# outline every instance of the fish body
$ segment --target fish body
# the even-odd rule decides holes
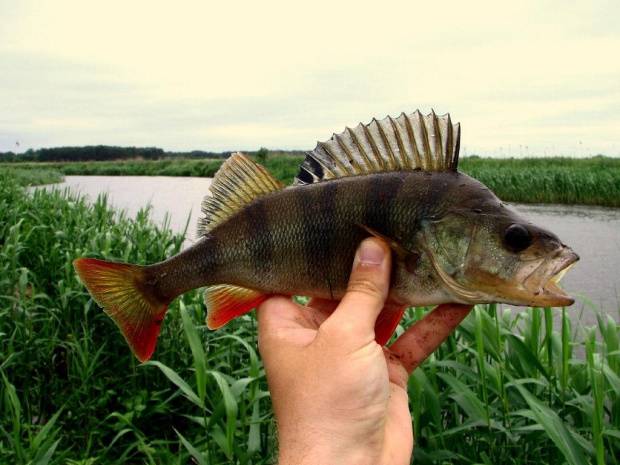
[[[418,112],[357,127],[321,144],[308,155],[293,186],[285,187],[263,168],[241,154],[235,154],[221,167],[203,204],[204,217],[199,224],[201,238],[196,244],[164,262],[142,267],[83,258],[75,261],[75,268],[91,294],[119,326],[139,360],[150,358],[167,307],[177,296],[192,289],[210,285],[205,294],[209,328],[215,328],[248,311],[273,294],[303,295],[338,300],[344,296],[355,251],[360,241],[371,234],[383,240],[393,249],[393,267],[389,300],[376,325],[377,342],[386,343],[407,307],[451,302],[468,304],[498,302],[520,305],[557,306],[571,305],[574,301],[556,285],[558,278],[579,257],[552,233],[532,224],[497,198],[486,186],[456,170],[461,127],[452,125],[449,117],[421,116]]]

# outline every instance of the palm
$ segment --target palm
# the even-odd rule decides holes
[[[413,441],[412,423],[408,405],[407,380],[409,375],[434,349],[433,341],[428,341],[424,347],[414,341],[423,332],[431,330],[436,332],[437,321],[443,319],[445,338],[453,328],[453,322],[462,319],[471,307],[451,306],[452,314],[447,327],[445,319],[447,307],[436,309],[428,320],[411,328],[390,348],[379,346],[374,340],[374,334],[350,337],[344,332],[339,332],[338,353],[334,353],[321,369],[329,377],[337,376],[339,391],[337,395],[321,396],[322,401],[330,397],[332,404],[324,407],[328,410],[337,409],[343,424],[353,421],[362,428],[370,440],[383,443],[384,463],[408,463]],[[329,338],[333,329],[325,323],[340,302],[312,299],[307,306],[299,305],[289,299],[279,297],[267,304],[271,322],[270,330],[289,345],[304,350],[304,358],[311,363],[313,345],[321,345],[322,338]],[[299,370],[303,367],[291,367],[291,370]],[[321,389],[320,385],[314,388],[315,392]],[[438,309],[441,315],[435,315]]]
[[[306,306],[298,305],[285,296],[274,296],[258,307],[259,346],[271,392],[279,439],[279,463],[301,465],[308,463],[359,463],[408,464],[413,446],[412,424],[408,406],[407,377],[443,341],[470,310],[470,306],[447,304],[438,307],[408,330],[389,349],[375,343],[375,326],[382,310],[386,310],[391,269],[391,254],[387,245],[373,237],[362,242],[358,248],[346,292],[341,302],[314,299]],[[392,302],[388,311],[395,310]]]

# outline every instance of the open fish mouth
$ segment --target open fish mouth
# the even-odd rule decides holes
[[[553,306],[567,306],[574,303],[574,299],[565,291],[559,286],[559,282],[566,273],[580,257],[568,247],[564,246],[551,260],[546,261],[525,280],[524,285],[526,289],[534,294],[530,305]]]
[[[563,268],[550,278],[544,286],[543,284],[543,291],[548,294],[552,294],[564,297],[568,297],[568,294],[559,286],[559,282],[569,269],[574,265],[574,261],[569,264]]]

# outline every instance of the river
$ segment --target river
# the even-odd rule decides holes
[[[590,325],[595,323],[595,313],[587,303],[588,299],[599,309],[610,315],[618,322],[620,310],[620,209],[577,206],[545,205],[531,205],[515,204],[516,208],[536,223],[550,229],[579,254],[581,259],[562,280],[562,286],[569,292],[578,296],[577,303],[570,309],[573,320],[579,318],[583,324]],[[132,218],[139,209],[150,203],[152,207],[152,219],[161,223],[167,212],[170,216],[170,227],[177,232],[182,231],[190,214],[190,224],[186,238],[186,246],[194,242],[197,218],[201,216],[200,207],[202,199],[207,192],[212,179],[183,177],[103,176],[65,176],[65,182],[54,186],[62,188],[67,187],[94,200],[101,193],[108,193],[110,204],[125,209]]]

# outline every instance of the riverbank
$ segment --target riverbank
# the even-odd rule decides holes
[[[507,159],[485,158],[473,156],[460,158],[459,170],[482,182],[503,200],[510,202],[620,207],[620,159],[600,156],[588,158],[570,158],[566,157]],[[169,158],[161,160],[130,160],[114,162],[88,162],[30,163],[0,164],[0,170],[18,168],[23,170],[52,169],[66,175],[135,176],[168,176],[213,177],[224,161],[216,159],[177,159]],[[293,156],[273,156],[266,159],[264,166],[277,178],[287,184],[292,183],[303,157]]]

